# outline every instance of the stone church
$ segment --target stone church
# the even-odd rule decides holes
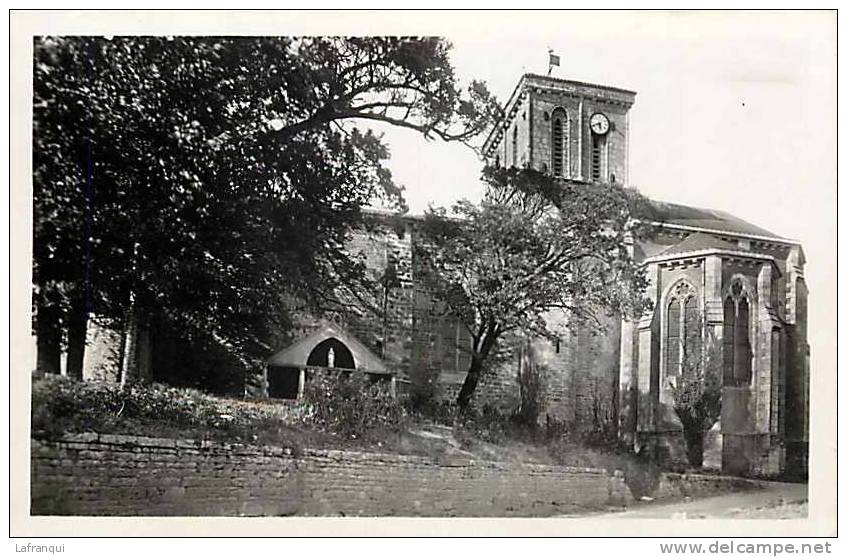
[[[621,438],[638,445],[653,441],[673,458],[679,447],[681,425],[673,409],[672,385],[681,374],[682,354],[704,351],[707,339],[719,346],[718,365],[722,366],[721,416],[710,433],[718,466],[729,473],[774,475],[786,470],[803,471],[806,464],[808,436],[809,347],[807,341],[807,291],[804,278],[805,259],[801,245],[724,212],[651,201],[653,236],[633,240],[633,254],[644,267],[649,277],[648,293],[654,309],[635,322],[622,321],[589,358],[579,357],[562,366],[564,375],[602,376],[606,369],[611,376],[605,385],[617,383],[616,402]],[[488,159],[496,164],[532,167],[591,187],[591,182],[628,182],[629,113],[635,101],[635,92],[535,75],[523,75],[506,106],[506,117],[487,140],[484,151]],[[579,356],[587,347],[576,346]]]
[[[654,309],[636,321],[616,320],[601,336],[578,330],[557,342],[537,341],[532,348],[548,371],[542,413],[577,430],[614,426],[623,440],[636,448],[650,444],[670,461],[684,459],[682,426],[673,409],[672,386],[682,371],[682,355],[704,349],[706,338],[720,349],[722,415],[708,435],[704,464],[730,473],[768,475],[805,471],[808,439],[809,350],[806,333],[807,292],[804,277],[804,255],[801,245],[725,212],[661,202],[651,202],[653,235],[632,241],[633,256],[646,268]],[[346,338],[332,349],[336,362],[340,353],[349,366],[392,376],[392,382],[408,389],[428,383],[437,397],[453,399],[468,367],[470,339],[457,320],[437,315],[425,291],[416,285],[413,249],[417,219],[373,212],[371,228],[354,235],[349,250],[363,257],[376,276],[391,266],[399,282],[386,292],[386,316],[381,323],[353,320],[343,325],[329,324],[312,332],[306,351],[301,344],[281,351],[269,359],[268,384],[272,397],[286,377],[294,395],[295,376],[282,370],[304,369],[308,353],[325,362],[328,342]],[[589,187],[596,182],[629,183],[629,113],[637,96],[632,91],[527,73],[520,79],[505,108],[505,118],[497,124],[482,148],[489,165],[531,167]],[[521,397],[517,359],[491,368],[477,390],[476,404],[514,410]]]
[[[613,320],[602,335],[577,329],[558,341],[535,341],[531,349],[546,371],[541,415],[580,431],[611,427],[632,448],[651,447],[670,461],[684,459],[682,426],[673,409],[672,386],[682,373],[683,355],[717,345],[722,373],[721,417],[708,434],[704,464],[734,474],[777,475],[784,472],[806,473],[809,403],[809,349],[807,341],[807,291],[804,279],[805,256],[799,243],[720,211],[652,201],[651,237],[633,239],[631,251],[647,272],[653,309],[635,321]],[[319,369],[355,369],[390,381],[394,392],[423,392],[444,400],[454,400],[470,362],[470,337],[459,321],[438,312],[424,288],[416,283],[414,249],[418,218],[374,211],[369,213],[368,226],[353,234],[349,247],[383,285],[383,315],[375,320],[352,311],[349,320],[314,323],[292,346],[282,347],[268,359],[262,396],[297,399],[312,372]],[[620,88],[528,74],[520,79],[505,108],[505,118],[494,127],[482,150],[490,165],[530,167],[588,187],[597,182],[629,184],[629,114],[637,94]],[[474,405],[514,411],[521,399],[518,356],[487,371],[477,389]]]

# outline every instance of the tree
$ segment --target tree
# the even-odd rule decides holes
[[[704,436],[720,417],[721,412],[722,370],[722,361],[719,343],[709,336],[704,352],[699,342],[683,344],[681,375],[672,378],[671,389],[673,395],[674,409],[682,424],[689,464],[698,468],[702,466]],[[702,327],[693,332],[693,337],[699,337]]]
[[[434,209],[427,214],[422,227],[424,241],[416,247],[423,264],[423,276],[439,301],[467,327],[472,340],[471,362],[457,400],[460,411],[465,411],[497,343],[505,334],[519,333],[551,337],[556,335],[546,317],[549,312],[561,310],[572,324],[585,323],[599,328],[601,314],[637,315],[646,304],[642,295],[647,281],[627,250],[627,242],[638,226],[635,219],[642,207],[641,198],[635,193],[612,184],[586,184],[559,180],[530,169],[485,168],[482,175],[489,189],[486,199],[478,205],[463,200],[454,206],[452,216],[443,209]]]
[[[377,201],[402,209],[402,192],[382,164],[389,152],[379,136],[359,124],[376,121],[417,130],[429,138],[467,142],[484,130],[499,107],[480,82],[461,92],[449,60],[450,43],[432,37],[290,37],[273,39],[245,37],[42,37],[34,42],[34,311],[39,367],[56,372],[62,342],[70,342],[75,376],[80,376],[87,318],[93,313],[110,326],[125,331],[169,331],[189,342],[214,342],[246,366],[267,352],[271,332],[287,324],[295,300],[317,310],[338,309],[337,291],[354,289],[363,269],[343,251],[348,231],[361,221],[361,206]],[[126,380],[136,377],[146,335],[129,334],[124,355]]]

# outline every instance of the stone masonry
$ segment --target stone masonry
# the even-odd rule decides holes
[[[621,472],[537,464],[491,462],[451,456],[429,457],[333,450],[305,450],[182,439],[170,439],[84,433],[49,441],[32,439],[31,480],[31,515],[131,516],[550,516],[625,505],[634,500]],[[726,478],[665,474],[658,479],[650,493],[656,498],[679,497],[755,488],[756,483]]]

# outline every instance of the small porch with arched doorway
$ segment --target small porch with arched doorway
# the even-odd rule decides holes
[[[394,374],[386,368],[381,359],[351,334],[335,324],[324,324],[320,328],[300,339],[290,346],[276,353],[267,360],[265,367],[265,396],[282,399],[297,400],[303,395],[309,377],[318,372],[341,373],[365,373],[377,380],[390,381],[392,397],[396,392],[396,382]]]

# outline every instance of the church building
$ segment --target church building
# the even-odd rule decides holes
[[[770,476],[806,473],[809,423],[809,347],[807,341],[807,290],[804,278],[805,257],[800,244],[722,211],[651,201],[650,238],[632,238],[631,253],[646,271],[653,308],[634,321],[618,319],[609,322],[604,335],[577,329],[559,341],[535,340],[531,346],[546,375],[540,419],[563,423],[572,431],[610,430],[635,451],[647,447],[669,463],[685,460],[683,429],[674,409],[673,388],[683,372],[684,355],[717,349],[714,361],[721,371],[721,414],[707,435],[704,465],[732,474]],[[470,364],[470,336],[458,320],[437,311],[425,288],[416,281],[417,262],[413,250],[419,218],[376,211],[369,213],[369,225],[353,234],[348,247],[353,256],[361,258],[383,289],[378,298],[384,310],[377,320],[351,309],[349,320],[313,323],[295,343],[269,356],[261,396],[295,399],[301,395],[310,373],[322,369],[358,370],[389,381],[393,393],[424,393],[441,400],[454,400]],[[529,167],[590,188],[595,183],[629,184],[630,113],[637,94],[623,89],[531,74],[522,76],[506,105],[504,118],[498,122],[484,144],[483,153],[489,165]],[[486,371],[476,391],[474,404],[513,412],[522,397],[517,356]],[[86,377],[99,377],[96,349],[86,352]]]
[[[542,414],[578,432],[614,428],[621,440],[637,450],[648,445],[665,461],[679,463],[686,459],[681,423],[674,410],[673,387],[682,373],[683,354],[704,353],[709,345],[719,350],[714,359],[722,377],[720,418],[707,435],[704,465],[734,474],[774,476],[786,472],[805,474],[808,442],[809,354],[806,331],[807,292],[804,277],[805,258],[800,244],[722,211],[651,201],[651,237],[632,239],[632,254],[646,269],[653,309],[636,321],[618,320],[607,324],[605,335],[578,329],[556,343],[541,339],[533,343],[534,353],[547,371]],[[505,118],[494,127],[482,150],[489,165],[530,167],[588,187],[601,182],[629,184],[629,115],[637,94],[619,88],[528,74],[520,80],[505,107]],[[355,234],[350,244],[351,253],[362,256],[377,279],[390,270],[397,283],[385,291],[385,318],[379,322],[351,319],[344,333],[370,349],[358,360],[386,362],[373,373],[392,372],[393,381],[409,390],[430,389],[438,398],[453,400],[468,370],[470,338],[458,320],[436,313],[425,290],[416,283],[414,249],[417,218],[373,212],[369,229]],[[518,358],[487,370],[476,392],[475,404],[513,411],[521,399]],[[311,335],[314,346],[333,338],[335,323]],[[273,385],[275,368],[270,366],[268,382]]]
[[[709,343],[718,343],[717,361],[722,368],[721,415],[710,434],[717,466],[729,473],[774,475],[787,470],[804,473],[807,459],[809,399],[809,349],[807,341],[807,290],[804,278],[805,259],[801,245],[724,212],[661,202],[651,202],[653,236],[633,239],[633,255],[646,269],[653,309],[635,322],[622,321],[597,362],[603,366],[607,357],[617,359],[617,411],[621,438],[636,445],[654,442],[673,460],[682,445],[680,422],[673,409],[672,387],[681,374],[683,353],[702,352]],[[485,143],[484,153],[490,164],[527,166],[590,186],[597,182],[629,184],[629,113],[636,99],[633,91],[529,74],[520,80],[506,106],[506,115]],[[586,370],[579,360],[563,373],[596,376],[602,369]]]

